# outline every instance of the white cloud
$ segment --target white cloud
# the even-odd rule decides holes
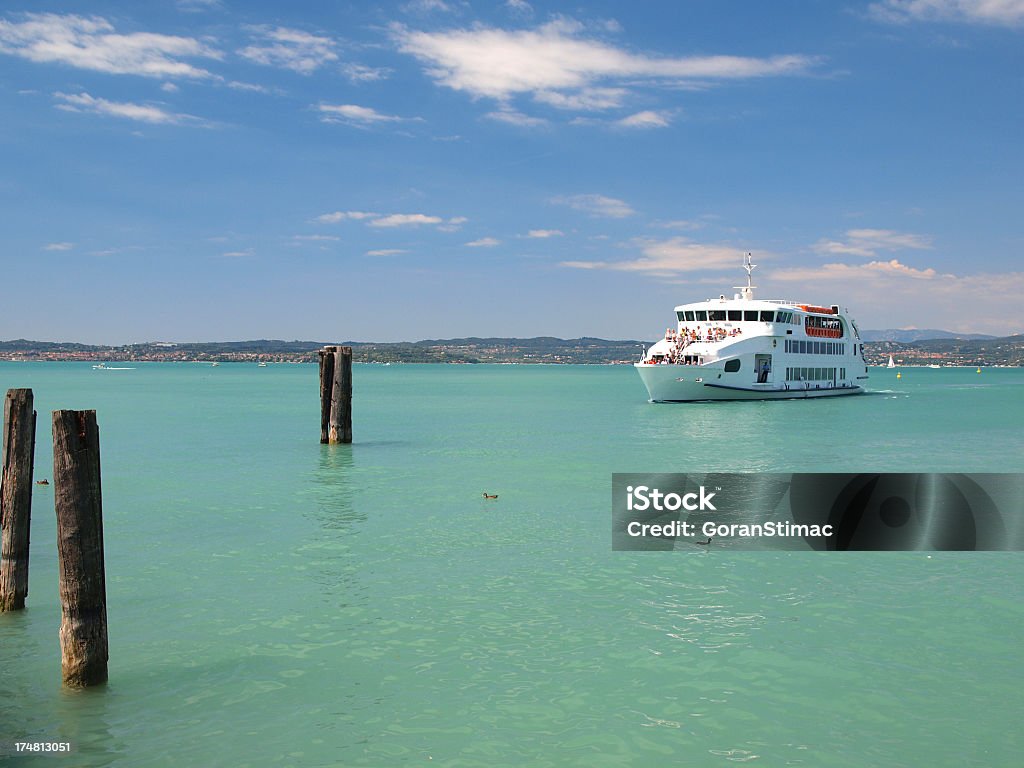
[[[455,232],[459,230],[464,223],[469,220],[465,217],[460,216],[451,218],[443,224],[437,227],[438,230],[444,232]]]
[[[623,261],[573,261],[563,262],[562,266],[584,269],[602,269],[646,273],[658,276],[670,276],[680,273],[734,267],[741,262],[742,252],[734,248],[722,246],[694,243],[682,238],[674,238],[664,241],[640,241],[642,257]]]
[[[466,246],[471,247],[494,247],[500,244],[500,241],[492,237],[484,237],[473,241],[465,243]]]
[[[566,205],[575,210],[587,213],[593,216],[608,218],[624,218],[635,214],[634,210],[624,201],[597,194],[583,194],[579,195],[553,198],[551,202],[562,205]]]
[[[694,220],[673,220],[669,221],[658,222],[656,226],[666,229],[675,229],[689,231],[699,230],[706,225],[706,221]]]
[[[821,239],[812,248],[819,253],[835,255],[854,255],[868,258],[875,257],[879,251],[918,250],[931,249],[931,240],[922,235],[877,229],[854,229],[846,231],[846,241]]]
[[[226,85],[232,89],[247,92],[270,93],[271,89],[261,85],[248,83],[237,81],[229,81]]]
[[[544,126],[548,124],[546,120],[528,115],[512,109],[504,108],[499,110],[487,113],[485,116],[489,119],[518,126],[531,128]]]
[[[553,237],[564,236],[563,232],[559,230],[538,229],[529,231],[527,237],[532,238],[544,239]]]
[[[115,102],[100,98],[94,97],[87,93],[73,94],[58,93],[53,94],[55,98],[62,101],[55,106],[63,111],[108,115],[153,124],[177,124],[190,123],[197,124],[203,122],[198,118],[185,114],[169,112],[157,106],[127,102]]]
[[[947,275],[941,275],[931,268],[921,270],[903,264],[896,259],[885,261],[872,261],[864,264],[850,265],[839,263],[828,264],[816,267],[784,269],[773,272],[771,276],[772,281],[789,282],[811,282],[815,280],[877,279],[895,276],[917,280],[930,280],[940,277],[951,277]]]
[[[221,254],[223,257],[236,258],[242,258],[249,257],[255,254],[253,249],[247,249],[245,250],[225,252]]]
[[[574,93],[563,93],[559,91],[539,91],[534,94],[534,100],[561,109],[583,111],[596,111],[605,110],[621,106],[628,93],[624,88],[583,88]]]
[[[43,246],[43,250],[50,251],[66,251],[71,250],[74,246],[74,244],[69,242],[58,242],[52,243]]]
[[[162,91],[169,93],[176,93],[180,90],[179,86],[172,82],[164,82],[160,87]]]
[[[296,235],[291,238],[295,241],[304,242],[317,242],[338,241],[340,240],[339,236],[316,234],[312,235]]]
[[[345,220],[362,220],[377,217],[381,214],[369,212],[357,211],[338,211],[317,216],[315,221],[323,223],[336,223]]]
[[[114,74],[129,74],[149,77],[202,79],[216,77],[208,71],[188,63],[182,59],[197,58],[221,59],[220,52],[194,38],[142,32],[119,34],[110,22],[100,17],[31,13],[23,15],[24,21],[16,22],[0,20],[0,51],[40,63],[60,63],[77,68]]]
[[[869,12],[874,18],[891,23],[905,23],[913,21],[938,21],[1014,27],[1024,24],[1024,0],[884,0],[869,5]]]
[[[434,225],[439,231],[448,232],[456,231],[467,221],[467,217],[452,217],[446,221],[441,217],[419,213],[397,213],[387,214],[359,211],[337,211],[316,216],[314,222],[332,224],[347,220],[364,221],[368,226],[377,228],[416,227],[424,225]]]
[[[400,7],[404,12],[424,15],[435,11],[439,12],[448,13],[453,12],[453,7],[448,3],[443,0],[411,0]]]
[[[647,110],[631,115],[616,122],[617,125],[628,128],[656,128],[667,127],[670,123],[666,112]]]
[[[427,224],[439,224],[443,221],[440,217],[421,214],[392,214],[370,221],[369,226],[383,228],[388,228],[406,226],[417,226]]]
[[[391,122],[399,122],[407,119],[397,116],[382,114],[371,108],[349,104],[335,105],[320,103],[317,107],[321,114],[322,122],[342,123],[364,127],[380,123]]]
[[[375,250],[366,251],[366,256],[371,256],[378,257],[396,255],[407,253],[409,252],[404,249],[379,249]]]
[[[222,8],[221,0],[176,0],[176,5],[178,9],[184,12],[202,12]]]
[[[334,51],[336,44],[331,38],[315,35],[296,29],[284,27],[254,26],[249,28],[257,42],[238,51],[242,57],[263,65],[280,67],[306,75],[331,62],[338,60],[338,56]]]
[[[1024,308],[1019,298],[1024,291],[1024,272],[964,275],[941,273],[931,268],[919,269],[892,259],[853,264],[832,263],[811,267],[799,267],[774,271],[767,275],[771,281],[786,285],[786,293],[806,290],[806,297],[827,297],[828,303],[839,303],[850,308],[862,328],[904,327],[909,324],[919,327],[943,328],[963,332],[982,332],[1002,336],[1024,331]],[[964,307],[973,307],[973,311],[964,311]]]
[[[533,13],[533,7],[525,0],[506,0],[505,5],[512,13],[521,16],[531,16]]]
[[[599,90],[608,80],[624,83],[702,80],[709,81],[800,74],[809,71],[816,62],[815,58],[803,55],[783,55],[761,58],[721,55],[708,56],[668,57],[635,53],[582,35],[583,25],[563,17],[534,29],[507,30],[481,26],[437,32],[414,31],[399,25],[392,26],[392,34],[402,52],[412,55],[424,64],[428,75],[441,85],[479,97],[506,101],[516,95],[527,94],[556,105],[560,93],[566,106],[577,100],[595,110],[605,103],[610,106],[619,101],[614,88]]]
[[[387,78],[392,71],[388,68],[376,68],[356,63],[349,62],[341,65],[340,69],[342,73],[350,82],[357,83],[378,81]]]

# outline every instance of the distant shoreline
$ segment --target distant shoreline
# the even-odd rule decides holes
[[[562,339],[553,337],[517,338],[472,338],[385,343],[342,342],[353,348],[354,363],[440,363],[463,364],[490,363],[517,364],[630,364],[638,360],[641,352],[650,342],[635,340],[608,340],[596,338]],[[318,351],[327,342],[264,340],[229,342],[174,343],[156,342],[117,346],[90,345],[60,342],[40,342],[21,339],[0,342],[0,360],[108,363],[134,362],[251,363],[317,363]],[[1024,334],[999,338],[942,338],[902,342],[885,340],[864,342],[865,360],[869,366],[884,365],[891,354],[899,366],[1024,366]]]

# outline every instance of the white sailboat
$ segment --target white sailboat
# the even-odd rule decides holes
[[[888,361],[887,368],[895,368],[896,366],[893,358],[891,354]]]

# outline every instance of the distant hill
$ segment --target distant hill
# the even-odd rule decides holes
[[[120,346],[107,346],[60,342],[41,342],[24,340],[0,341],[0,356],[15,360],[198,361],[239,362],[255,361],[282,362],[316,362],[318,350],[329,342],[352,346],[356,362],[437,363],[605,363],[637,360],[644,342],[632,340],[614,341],[592,338],[564,340],[552,337],[518,338],[474,338],[387,343],[348,341],[325,342],[314,341],[255,340],[231,342],[188,342],[184,343],[152,342]]]
[[[997,337],[981,334],[961,334],[943,330],[931,329],[886,329],[884,330],[866,330],[861,332],[862,339],[867,342],[889,341],[902,342],[913,342],[934,339],[992,339]]]
[[[865,344],[865,358],[870,365],[883,365],[891,354],[898,364],[919,365],[927,364],[977,366],[997,365],[1010,366],[1024,366],[1024,334],[1006,337],[963,339],[952,338],[923,340],[911,342],[887,341],[870,342]]]
[[[609,340],[586,337],[566,340],[554,337],[515,338],[501,337],[444,339],[389,343],[345,341],[340,343],[353,347],[354,361],[368,363],[503,363],[606,364],[636,361],[645,342],[637,340]],[[0,341],[0,357],[12,360],[222,362],[317,362],[317,351],[328,342],[313,341],[253,340],[247,341],[187,343],[153,342],[120,346],[106,346],[61,342],[38,342],[23,340]],[[870,366],[884,364],[891,354],[902,365],[1024,365],[1024,335],[997,338],[979,335],[961,339],[944,331],[922,330],[918,331],[877,331],[865,333],[865,357]],[[883,339],[869,341],[871,334],[938,334],[947,336],[913,340]]]

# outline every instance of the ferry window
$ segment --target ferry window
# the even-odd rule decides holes
[[[686,322],[687,321],[691,321],[691,322],[695,320],[694,313],[695,315],[694,311],[685,311],[684,313]]]
[[[807,349],[806,348],[807,341],[801,340],[797,342],[799,347],[798,353],[806,353]]]
[[[758,311],[744,310],[744,321],[758,321]]]
[[[728,310],[728,321],[740,321],[742,318],[742,311],[738,310]]]
[[[676,312],[678,322],[682,322],[684,319],[684,312],[680,311]]]
[[[696,311],[695,313],[697,321],[707,321],[707,311]]]
[[[760,322],[773,322],[774,316],[774,311],[760,311]]]
[[[740,370],[741,361],[738,359],[731,359],[726,362],[724,368],[725,372],[736,372]]]
[[[714,321],[722,321],[726,320],[726,310],[715,310],[708,312],[709,320]]]

